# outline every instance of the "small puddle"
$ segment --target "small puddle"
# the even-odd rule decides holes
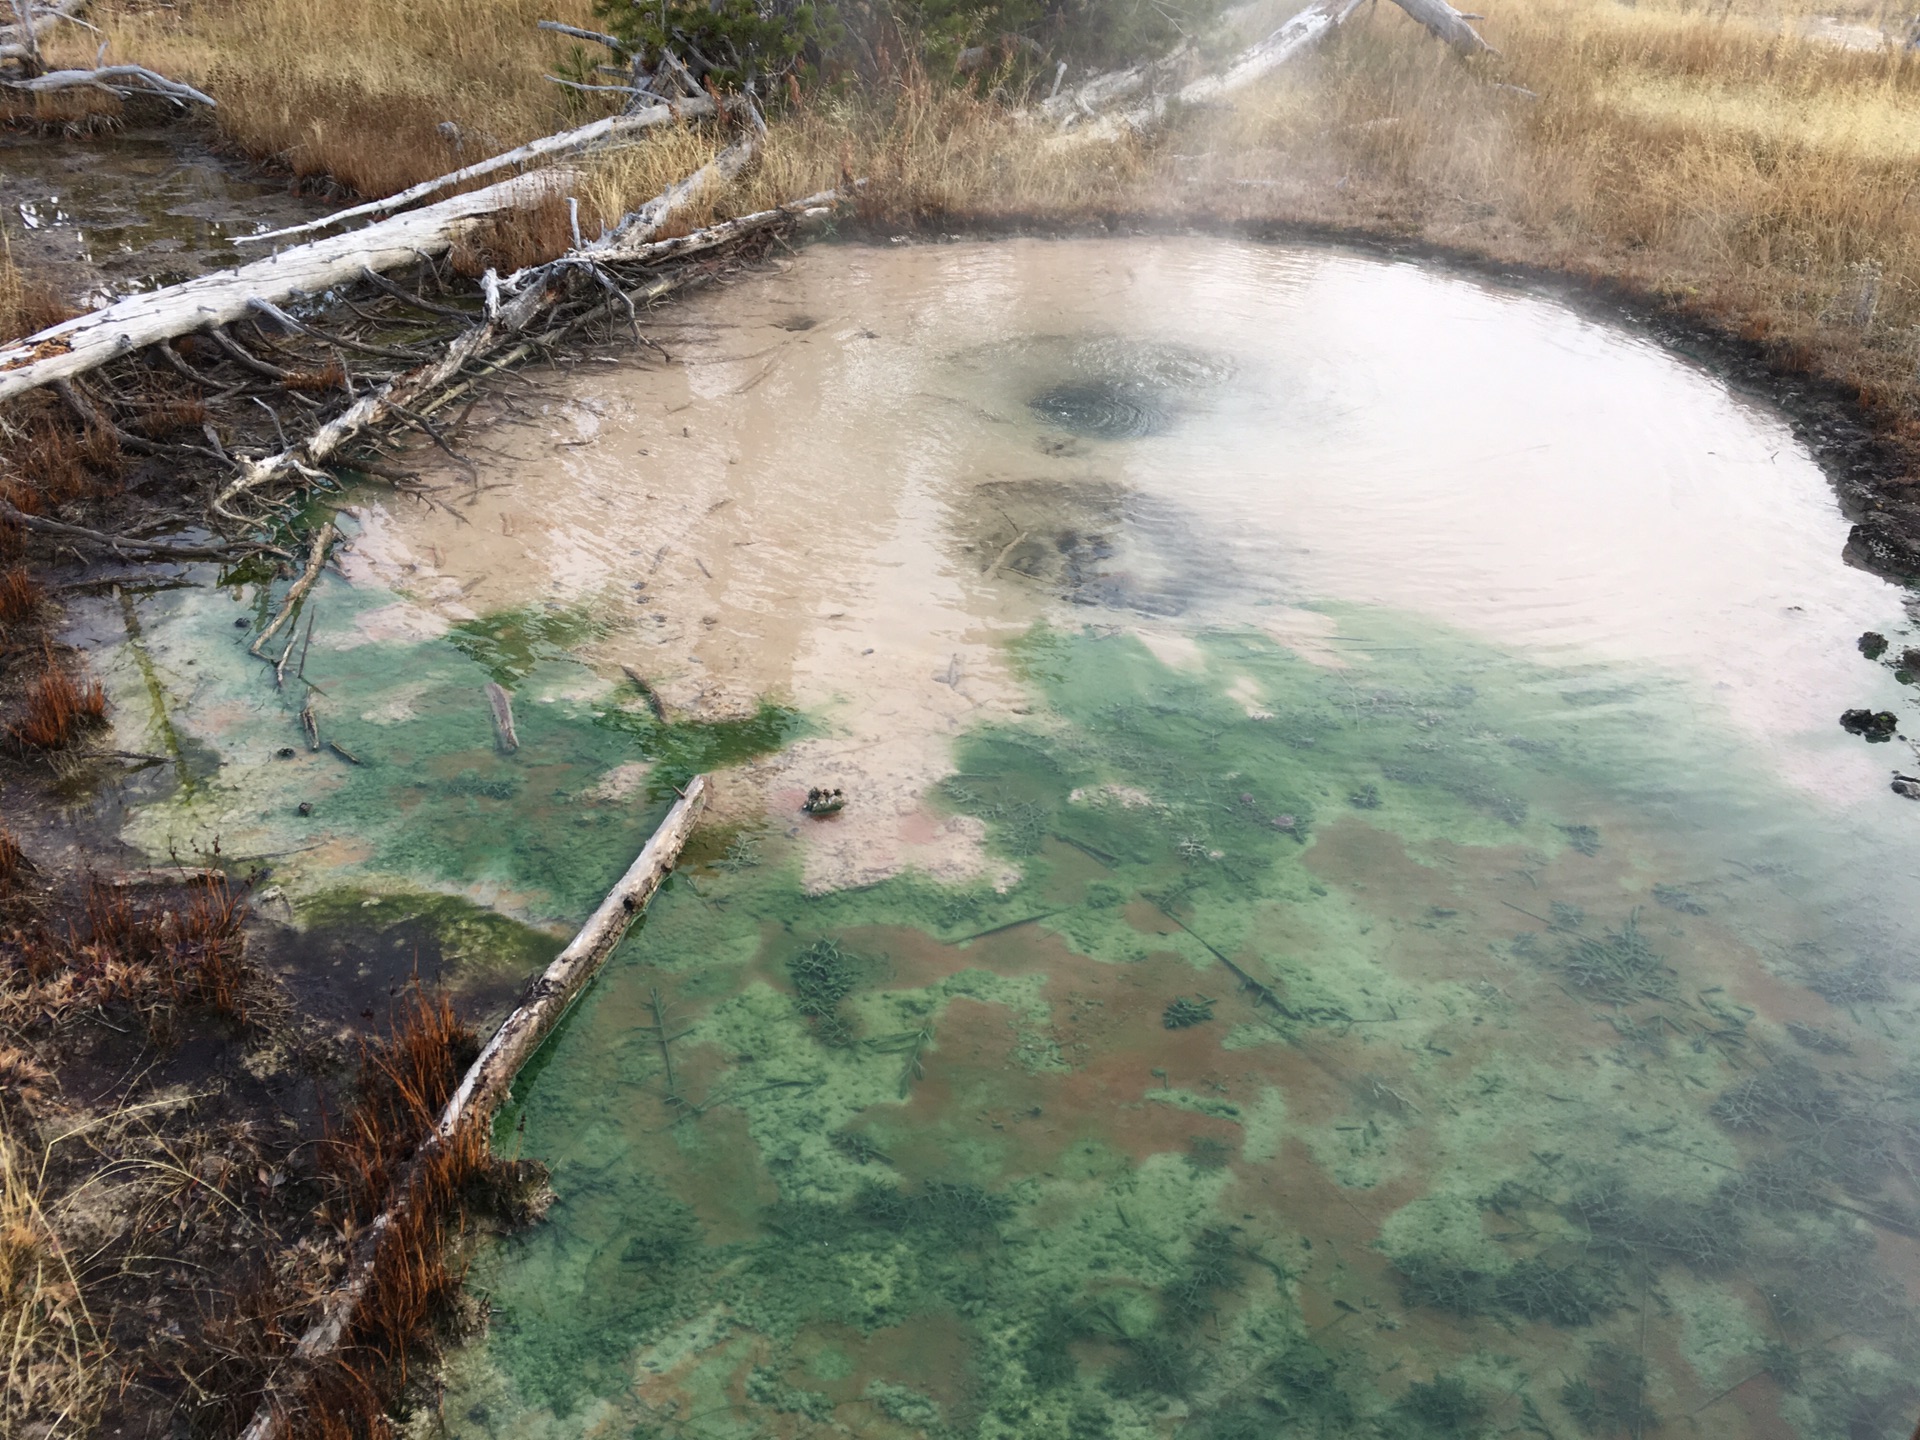
[[[311,219],[331,207],[290,195],[286,183],[250,178],[245,166],[212,153],[189,126],[77,136],[53,136],[0,132],[0,211],[18,261],[43,272],[81,278],[87,304],[168,284],[259,257],[233,245],[233,238]]]
[[[811,249],[784,271],[697,296],[659,318],[671,365],[589,363],[503,392],[466,432],[480,476],[445,472],[437,504],[357,495],[343,574],[322,581],[305,668],[328,752],[300,740],[296,699],[243,653],[257,588],[166,592],[139,601],[145,662],[104,661],[126,735],[154,693],[198,763],[192,788],[155,766],[128,828],[139,844],[265,856],[313,932],[399,953],[415,945],[480,995],[588,912],[692,769],[721,768],[712,817],[646,921],[518,1084],[497,1143],[551,1164],[559,1200],[545,1222],[476,1257],[492,1326],[453,1357],[439,1423],[457,1437],[902,1435],[1636,1434],[1904,1436],[1920,1394],[1920,1036],[1914,1025],[1915,812],[1886,786],[1909,745],[1869,746],[1835,724],[1842,708],[1911,708],[1907,689],[1853,648],[1865,628],[1911,643],[1900,592],[1839,562],[1846,531],[1826,481],[1779,417],[1633,335],[1496,285],[1326,251],[1162,240]],[[512,692],[520,749],[495,744],[486,684]],[[815,821],[798,808],[812,785],[844,789],[846,811]],[[407,919],[418,894],[446,897],[424,931]]]

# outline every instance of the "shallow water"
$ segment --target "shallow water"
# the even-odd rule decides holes
[[[1886,786],[1910,745],[1867,746],[1834,723],[1845,707],[1902,708],[1902,682],[1852,645],[1869,626],[1912,644],[1901,592],[1838,561],[1846,530],[1823,478],[1779,418],[1646,342],[1521,292],[1341,254],[1189,240],[812,249],[785,272],[698,297],[661,318],[670,364],[582,365],[474,417],[478,484],[450,473],[442,507],[359,496],[344,576],[323,581],[308,669],[323,727],[366,764],[304,750],[290,701],[244,653],[247,588],[142,600],[142,645],[179,753],[133,821],[135,838],[278,856],[292,905],[317,921],[424,889],[556,928],[585,914],[690,768],[722,765],[712,819],[647,920],[517,1086],[498,1144],[550,1163],[559,1200],[546,1221],[475,1258],[492,1326],[453,1358],[440,1423],[457,1436],[1099,1435],[1905,1435],[1920,1397],[1913,811]],[[489,678],[515,693],[522,747],[500,754],[480,691]],[[847,811],[816,822],[797,810],[809,784],[844,787]],[[129,648],[113,678],[126,715],[140,671]]]
[[[59,266],[64,276],[88,276],[89,304],[132,291],[151,289],[258,257],[233,244],[233,238],[312,218],[325,207],[289,194],[286,185],[248,174],[246,167],[211,152],[189,125],[81,136],[0,134],[0,200],[17,258],[39,267]]]

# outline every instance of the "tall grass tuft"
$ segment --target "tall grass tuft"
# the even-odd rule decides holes
[[[23,715],[11,732],[16,744],[28,750],[58,750],[67,746],[84,730],[105,721],[106,701],[104,690],[94,681],[76,680],[58,660],[48,655],[44,671],[29,686]]]
[[[5,1372],[0,1389],[0,1434],[76,1437],[91,1433],[107,1395],[104,1342],[84,1301],[74,1263],[44,1209],[41,1191],[42,1168],[23,1153],[5,1107],[0,1105],[0,1317],[0,1366]]]

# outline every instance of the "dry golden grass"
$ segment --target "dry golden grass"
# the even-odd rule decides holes
[[[0,1434],[43,1434],[48,1440],[89,1434],[103,1402],[105,1375],[100,1337],[86,1308],[72,1261],[43,1208],[41,1164],[21,1147],[5,1112],[0,1109],[0,1362],[6,1373],[0,1391]]]
[[[136,2],[94,7],[90,14],[112,37],[112,57],[131,59],[201,85],[220,101],[219,123],[249,154],[277,159],[299,176],[326,176],[364,194],[384,194],[564,126],[578,108],[565,91],[541,79],[576,43],[536,30],[542,17],[592,26],[591,0],[411,0],[402,6],[373,0],[210,0],[192,5],[157,7]],[[80,31],[62,37],[62,61],[90,60],[95,42]]]

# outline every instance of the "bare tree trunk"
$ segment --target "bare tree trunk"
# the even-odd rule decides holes
[[[1176,88],[1159,89],[1155,82],[1177,72],[1182,51],[1165,60],[1099,76],[1041,103],[1036,109],[1070,127],[1084,119],[1095,121],[1077,132],[1090,138],[1110,138],[1126,130],[1145,130],[1156,126],[1175,105],[1208,104],[1234,93],[1312,49],[1352,14],[1360,0],[1314,0],[1269,35],[1238,54],[1225,69],[1196,78]],[[1393,0],[1434,34],[1467,55],[1492,52],[1465,17],[1444,0]],[[1153,91],[1146,101],[1103,116],[1100,108],[1145,90]]]
[[[414,186],[392,196],[362,204],[302,224],[260,234],[234,237],[237,244],[257,244],[307,233],[361,217],[395,213],[437,192],[504,170],[524,166],[536,160],[583,151],[604,142],[624,140],[664,121],[713,115],[712,101],[703,98],[672,101],[628,114],[607,118],[571,131],[550,135],[489,159]]]
[[[515,1076],[605,962],[672,869],[704,805],[709,781],[696,775],[641,852],[572,941],[531,986],[521,1004],[500,1025],[447,1104],[432,1133],[415,1154],[390,1206],[358,1238],[345,1280],[294,1349],[291,1376],[271,1386],[241,1440],[278,1440],[293,1409],[300,1403],[315,1366],[335,1353],[349,1332],[359,1303],[371,1278],[381,1242],[410,1201],[413,1180],[432,1153],[465,1126],[486,1124]]]
[[[280,301],[358,277],[363,269],[386,270],[444,251],[486,216],[541,200],[579,177],[574,170],[555,169],[519,176],[344,235],[313,242],[249,264],[154,291],[135,294],[0,349],[0,401],[55,380],[79,374],[131,350],[244,317],[256,298]]]

